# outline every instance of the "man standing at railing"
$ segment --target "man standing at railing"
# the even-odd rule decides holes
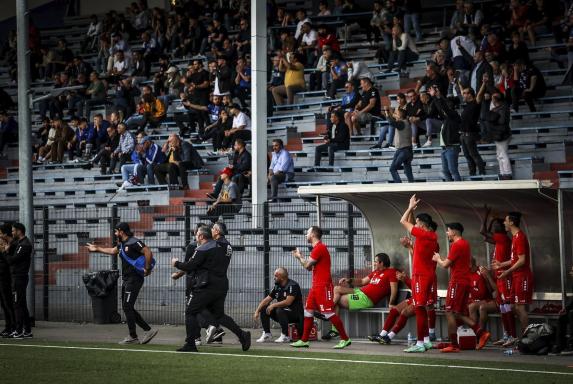
[[[129,330],[129,336],[118,343],[123,345],[132,344],[140,344],[136,330],[136,324],[145,331],[141,344],[149,343],[157,333],[159,331],[151,328],[134,307],[140,291],[144,283],[144,277],[148,276],[151,272],[152,252],[142,241],[134,237],[127,222],[121,222],[116,225],[114,234],[117,238],[119,242],[116,246],[108,248],[104,248],[91,243],[86,244],[88,251],[103,253],[112,256],[120,255],[122,262],[122,307],[126,318],[126,322]],[[143,255],[145,258],[145,262],[142,273],[138,270],[135,267],[128,259],[134,261]]]
[[[298,248],[292,252],[293,256],[297,259],[304,268],[312,272],[312,286],[308,294],[304,312],[304,317],[303,334],[300,340],[291,344],[292,347],[299,348],[303,347],[307,348],[310,346],[308,341],[313,323],[313,317],[315,312],[319,312],[327,321],[328,319],[338,331],[341,339],[339,343],[334,346],[334,349],[343,349],[350,345],[351,341],[345,331],[343,323],[335,311],[333,285],[331,275],[331,259],[330,254],[326,246],[321,242],[322,234],[321,227],[313,226],[308,229],[306,236],[307,241],[313,248],[308,259],[304,257]]]
[[[5,327],[0,333],[0,337],[7,338],[14,332],[15,328],[14,306],[11,289],[12,284],[12,280],[10,272],[10,267],[7,258],[11,251],[13,242],[12,233],[12,227],[9,223],[5,223],[0,229],[0,305],[2,308],[4,315]]]

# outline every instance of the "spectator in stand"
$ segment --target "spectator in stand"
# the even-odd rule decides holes
[[[307,67],[309,67],[315,63],[317,55],[316,52],[316,48],[319,35],[318,35],[317,31],[313,29],[310,22],[305,22],[302,27],[302,37],[298,48],[298,52],[305,58],[304,63],[305,61]]]
[[[193,132],[195,132],[195,122],[198,126],[198,133],[197,142],[205,141],[205,127],[204,123],[205,119],[205,114],[208,115],[207,119],[210,126],[216,122],[219,118],[219,112],[223,109],[220,96],[212,95],[210,103],[206,106],[191,103],[186,94],[181,94],[182,103],[188,114],[176,113],[174,119],[180,130],[180,135],[182,136],[186,135],[189,129]],[[185,121],[189,123],[187,126],[184,125]]]
[[[406,98],[408,102],[406,106],[406,117],[410,128],[412,132],[411,136],[412,140],[412,145],[415,146],[420,147],[419,138],[418,140],[419,133],[419,129],[424,129],[426,128],[424,120],[426,119],[425,111],[419,97],[419,94],[413,89],[409,89],[406,94]]]
[[[493,60],[503,61],[506,55],[505,50],[505,46],[501,40],[496,32],[492,31],[488,31],[482,42],[480,49],[484,54],[487,61],[490,62]]]
[[[142,53],[143,59],[146,64],[146,69],[149,71],[151,67],[151,63],[158,59],[159,52],[159,48],[156,39],[147,32],[143,32],[141,35],[142,45],[141,50],[142,48]],[[149,76],[149,72],[144,75],[147,77]]]
[[[70,149],[69,145],[75,138],[75,133],[73,129],[67,124],[60,119],[55,119],[54,124],[56,127],[55,146],[55,150],[53,145],[49,156],[52,162],[59,163],[63,163],[64,155],[65,151]]]
[[[508,149],[509,142],[511,138],[510,117],[509,105],[504,101],[502,95],[498,93],[492,93],[491,98],[492,108],[486,114],[488,131],[488,135],[494,142],[496,146],[496,154],[498,162],[499,176],[499,180],[508,180],[512,179],[512,174],[511,163],[509,158]],[[485,91],[485,86],[483,83],[480,91],[480,98]]]
[[[146,172],[145,159],[145,152],[142,145],[138,143],[135,145],[134,149],[131,153],[130,157],[131,159],[131,163],[122,165],[120,169],[122,177],[122,182],[117,184],[120,188],[119,190],[125,189],[126,187],[137,186],[142,184],[144,180]]]
[[[234,103],[229,110],[230,115],[233,116],[233,121],[232,126],[230,130],[224,132],[224,138],[222,144],[222,148],[231,148],[234,142],[237,138],[241,138],[242,140],[247,141],[251,139],[251,120],[249,116],[244,112],[242,112],[240,106]]]
[[[513,79],[514,85],[511,89],[511,93],[512,107],[513,111],[518,112],[520,99],[523,98],[529,108],[530,112],[535,112],[536,110],[534,100],[545,96],[547,88],[544,78],[539,69],[532,64],[528,64],[520,60],[518,60],[513,66]]]
[[[322,52],[325,47],[329,47],[331,49],[335,52],[340,53],[340,44],[335,34],[332,29],[325,25],[319,25],[317,28],[318,34],[317,49],[317,53]]]
[[[129,74],[132,79],[133,86],[137,86],[141,82],[146,80],[150,71],[147,64],[142,55],[141,50],[134,50],[132,54],[132,59],[130,65]]]
[[[154,143],[152,139],[147,136],[144,136],[140,143],[141,144],[145,154],[144,157],[144,162],[146,169],[146,173],[148,180],[148,184],[153,185],[155,184],[155,170],[158,166],[166,161],[166,156],[161,150],[158,144]]]
[[[389,170],[392,176],[394,183],[402,183],[401,179],[398,174],[399,167],[402,166],[409,183],[415,182],[414,181],[411,164],[413,159],[412,132],[410,125],[407,119],[405,109],[395,108],[392,114],[389,107],[385,107],[384,114],[389,123],[397,132],[393,143],[396,150],[391,164]]]
[[[179,74],[179,69],[174,66],[170,66],[166,72],[166,76],[163,84],[164,94],[158,97],[163,103],[167,108],[171,103],[174,99],[178,98],[183,90],[184,86],[181,82],[181,77]]]
[[[41,164],[45,161],[49,159],[53,150],[55,155],[56,149],[56,140],[57,130],[56,126],[53,121],[47,118],[43,118],[43,122],[48,125],[48,132],[45,144],[38,148],[38,154],[35,160],[35,164]]]
[[[119,123],[117,127],[117,131],[119,135],[119,144],[117,148],[112,152],[109,173],[111,174],[115,174],[116,166],[119,163],[120,168],[131,159],[132,152],[134,151],[135,146],[135,142],[133,136],[127,129],[127,125],[123,123]]]
[[[346,123],[347,118],[347,114],[353,111],[360,98],[359,94],[356,90],[353,82],[347,81],[344,86],[345,90],[344,94],[342,95],[341,102],[340,106],[333,106],[330,108],[330,112],[336,111],[342,113],[342,117]]]
[[[242,196],[245,189],[250,183],[252,158],[250,153],[246,148],[245,142],[241,139],[236,139],[234,146],[234,151],[232,161],[227,168],[232,171],[231,180],[237,184],[239,196]],[[220,193],[224,182],[222,177],[220,177],[215,185],[212,193],[207,193],[208,198],[216,199]]]
[[[464,3],[464,12],[463,16],[462,27],[466,28],[474,35],[478,33],[481,26],[483,22],[484,18],[483,12],[479,9],[476,8],[471,0],[465,0]]]
[[[251,69],[247,62],[246,58],[240,57],[237,62],[237,65],[235,70],[236,74],[234,81],[235,84],[234,89],[234,93],[239,100],[240,104],[242,108],[247,108],[247,100],[250,96],[251,80]]]
[[[559,2],[547,0],[535,0],[528,10],[526,26],[525,26],[529,39],[530,46],[535,46],[536,42],[536,35],[543,33],[552,33],[560,8]]]
[[[71,78],[77,78],[81,74],[85,75],[87,78],[93,70],[92,66],[87,62],[83,60],[83,58],[76,56],[68,66],[66,70]]]
[[[480,139],[480,128],[478,124],[481,107],[476,100],[476,92],[471,88],[464,88],[462,93],[465,104],[461,113],[460,136],[461,146],[468,165],[470,176],[476,176],[476,166],[479,175],[485,175],[485,162],[482,158],[476,145]],[[486,75],[482,81],[489,83],[488,75]]]
[[[515,31],[511,33],[511,44],[509,45],[506,57],[508,62],[512,64],[520,60],[526,63],[530,63],[529,52],[527,45],[521,38],[519,32]]]
[[[418,80],[416,85],[415,92],[419,92],[422,90],[427,90],[434,85],[438,86],[442,94],[447,94],[448,82],[446,77],[441,74],[438,66],[433,63],[429,63],[426,67],[426,75],[422,79]]]
[[[73,139],[68,143],[69,155],[69,159],[73,160],[75,156],[80,157],[89,158],[93,149],[95,145],[96,140],[95,133],[94,129],[88,125],[88,120],[82,117],[79,121],[79,125],[75,129],[75,135]]]
[[[221,215],[235,214],[241,209],[242,205],[241,197],[239,193],[238,186],[231,179],[233,172],[231,168],[226,168],[221,171],[221,179],[224,181],[220,192],[215,202],[207,209],[207,215],[212,222],[214,223],[218,221]]]
[[[310,73],[310,79],[309,88],[311,91],[320,90],[325,90],[327,89],[330,76],[330,62],[333,55],[332,49],[328,47],[324,47],[322,50],[322,55],[318,58],[316,66],[313,72]]]
[[[376,117],[379,117],[381,113],[381,100],[379,92],[373,85],[371,79],[367,78],[362,78],[360,82],[362,90],[361,100],[357,103],[354,111],[349,113],[346,118],[346,123],[349,127],[353,136],[361,134],[361,126],[368,124]]]
[[[151,127],[157,127],[166,115],[166,108],[162,101],[158,99],[152,94],[143,94],[140,102],[138,106],[138,114],[133,115],[127,119],[126,124],[129,129],[144,129],[148,123]]]
[[[93,131],[94,139],[94,145],[95,143],[94,149],[97,149],[99,151],[102,144],[106,144],[108,141],[107,133],[107,129],[110,125],[110,121],[104,120],[102,113],[99,113],[93,116],[93,122],[89,124],[89,130]]]
[[[118,83],[113,101],[114,110],[118,112],[121,117],[122,121],[124,117],[133,115],[136,109],[135,99],[142,94],[138,87],[134,86],[132,79],[128,78],[124,78]]]
[[[374,36],[374,43],[379,43],[381,34],[383,33],[383,31],[385,20],[385,16],[386,10],[382,6],[381,0],[374,0],[373,3],[372,17],[370,20],[369,26],[367,28],[367,40],[371,41],[372,33]]]
[[[84,53],[89,50],[93,50],[102,31],[102,22],[97,19],[99,18],[95,15],[90,16],[90,24],[84,38],[81,42],[81,53]]]
[[[90,83],[88,87],[85,92],[87,99],[81,101],[77,104],[77,108],[80,113],[84,111],[84,105],[85,107],[84,117],[89,118],[91,110],[94,105],[99,105],[105,103],[107,93],[105,84],[101,81],[97,72],[93,71],[90,75]]]
[[[243,56],[250,53],[250,46],[251,34],[249,22],[247,18],[241,18],[239,24],[239,31],[237,36],[234,42],[234,45],[239,55]]]
[[[319,1],[319,11],[317,14],[318,17],[330,16],[331,14],[331,12],[328,7],[328,2],[324,0],[320,0],[322,1]]]
[[[365,62],[353,60],[346,62],[347,70],[348,81],[353,82],[355,88],[359,88],[359,80],[365,77],[373,80],[373,75]]]
[[[214,94],[218,96],[226,95],[231,93],[233,79],[232,76],[232,72],[227,62],[227,57],[220,55],[217,58],[216,74],[214,86]]]
[[[129,74],[130,65],[130,61],[125,55],[124,50],[118,50],[113,56],[111,66],[108,66],[108,75],[110,78],[110,82],[116,83],[125,75]]]
[[[212,139],[213,149],[215,152],[225,149],[222,147],[225,136],[225,132],[230,130],[232,128],[233,120],[230,116],[226,109],[220,109],[218,120],[206,127],[204,136],[202,137],[203,141],[210,139]]]
[[[285,76],[284,85],[275,87],[272,90],[273,97],[276,105],[283,105],[285,96],[287,99],[287,104],[294,104],[294,97],[295,93],[304,91],[306,87],[304,76],[304,67],[299,58],[298,54],[289,52],[285,55],[279,54],[280,61],[279,66],[279,70],[285,72]]]
[[[403,18],[404,22],[404,29],[406,33],[410,33],[413,26],[414,32],[415,30],[416,41],[420,41],[422,38],[422,31],[420,25],[419,19],[422,9],[421,0],[404,0],[402,4],[404,10],[404,14]]]
[[[467,85],[473,90],[475,94],[481,85],[484,75],[487,74],[488,82],[488,86],[493,86],[493,70],[490,64],[484,59],[484,55],[483,51],[477,50],[474,55],[473,58],[474,65],[473,65]],[[462,47],[463,54],[466,55],[466,53]],[[469,61],[469,55],[468,58]]]
[[[337,89],[342,88],[348,79],[348,74],[347,76],[348,69],[345,62],[337,55],[333,55],[330,60],[330,75],[331,81],[330,85],[328,89],[327,96],[333,99],[336,97]]]
[[[435,105],[438,111],[443,118],[444,122],[440,134],[440,145],[442,148],[441,161],[442,159],[442,171],[446,181],[461,181],[461,177],[458,168],[458,162],[460,150],[460,133],[459,133],[461,121],[459,114],[449,106],[447,100],[442,96],[438,87],[434,86],[429,89],[430,96],[434,99]]]
[[[119,145],[119,141],[120,137],[115,126],[108,126],[106,130],[106,142],[100,142],[99,150],[95,157],[88,162],[85,169],[91,169],[95,165],[100,164],[100,172],[102,176],[108,174],[108,168],[110,165],[112,153],[117,149]],[[112,174],[111,168],[109,174]]]
[[[453,68],[460,73],[460,77],[464,79],[469,78],[469,74],[474,64],[473,57],[477,49],[475,44],[472,39],[467,36],[467,30],[464,29],[460,31],[458,35],[451,40],[450,45],[452,53],[452,58]],[[467,54],[463,55],[464,50]]]
[[[394,145],[395,131],[395,127],[390,124],[386,124],[381,127],[377,143],[368,149],[375,149],[386,148],[395,149]],[[407,100],[405,94],[401,93],[397,93],[397,104],[396,108],[406,111],[407,104]]]
[[[426,141],[421,147],[428,147],[432,146],[432,136],[435,131],[439,134],[443,122],[440,118],[439,113],[433,101],[428,92],[422,92],[420,95],[420,99],[422,103],[422,107],[424,111],[425,119],[424,121],[426,133]]]
[[[336,151],[341,150],[348,150],[350,147],[350,134],[347,126],[343,120],[343,116],[341,112],[336,111],[330,113],[330,118],[325,135],[323,136],[324,144],[318,145],[315,149],[315,155],[314,166],[316,167],[320,166],[322,154],[326,152],[328,153],[328,162],[329,166],[334,166],[334,156]]]
[[[298,40],[301,38],[304,32],[303,29],[303,25],[306,23],[310,23],[310,19],[307,17],[306,12],[304,9],[299,9],[296,13],[297,24],[296,29],[294,36],[295,39]]]
[[[103,33],[99,38],[97,55],[96,60],[96,70],[100,73],[104,73],[104,74],[108,72],[108,64],[110,60],[110,56],[111,44],[109,35]]]
[[[391,47],[388,56],[388,69],[384,72],[388,73],[392,72],[395,64],[396,63],[401,76],[407,76],[406,66],[407,62],[417,60],[419,56],[414,40],[407,33],[403,32],[401,25],[394,25],[392,29],[392,38]]]
[[[57,46],[54,50],[54,55],[49,65],[48,72],[53,74],[61,71],[65,70],[68,64],[72,63],[74,56],[71,50],[67,47],[67,43],[65,39],[58,39]]]
[[[189,190],[187,171],[195,169],[201,169],[204,164],[197,150],[193,147],[191,143],[184,141],[176,134],[170,134],[167,141],[163,146],[162,151],[166,155],[167,161],[156,166],[154,171],[160,185],[161,184],[167,184],[166,177],[169,173],[169,185],[179,186],[184,190]],[[181,183],[179,183],[178,179],[181,179]]]
[[[510,5],[511,15],[509,27],[513,30],[519,33],[522,38],[527,31],[527,26],[528,22],[527,17],[529,8],[527,4],[522,4],[520,0],[511,0]]]
[[[18,125],[12,116],[10,116],[7,112],[2,110],[0,113],[0,158],[5,158],[4,149],[7,143],[12,143],[17,142],[18,136]]]
[[[271,195],[269,199],[271,201],[277,201],[278,197],[278,186],[282,183],[286,181],[288,182],[294,180],[294,162],[289,152],[284,147],[283,141],[280,139],[274,139],[272,142],[272,158],[268,173],[268,178],[271,189]]]
[[[285,73],[279,69],[280,60],[278,56],[274,56],[272,59],[272,67],[271,71],[270,80],[267,90],[267,116],[269,117],[273,116],[274,110],[273,108],[274,106],[273,94],[272,93],[274,88],[280,86],[284,86]],[[310,73],[311,82],[312,82],[314,73]]]

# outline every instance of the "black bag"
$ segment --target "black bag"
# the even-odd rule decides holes
[[[518,349],[522,354],[545,355],[551,350],[554,338],[554,329],[548,324],[543,323],[539,324],[530,324],[523,333],[522,337],[518,344]]]

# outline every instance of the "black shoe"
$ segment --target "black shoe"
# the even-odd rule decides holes
[[[339,333],[336,331],[332,329],[327,333],[327,334],[322,336],[322,340],[330,340],[334,338],[339,337]]]
[[[382,146],[380,144],[376,144],[372,146],[368,149],[380,149]]]
[[[13,331],[10,329],[7,328],[0,332],[0,337],[3,338],[9,338]]]
[[[368,336],[368,340],[374,342],[380,342],[381,336],[379,334],[376,334]]]
[[[243,351],[247,351],[250,349],[251,343],[251,333],[247,331],[243,331],[243,332],[239,340],[241,343],[242,349]]]
[[[24,333],[22,332],[14,331],[9,337],[13,339],[19,339],[19,340],[24,338]]]
[[[391,339],[386,335],[387,336],[382,336],[379,341],[380,344],[385,345],[391,344]]]
[[[31,331],[29,332],[25,332],[22,334],[23,338],[29,338],[27,339],[33,338],[33,335]]]
[[[81,168],[85,170],[91,170],[93,166],[94,165],[90,162],[83,164]]]
[[[212,343],[222,344],[223,342],[223,338],[221,335],[220,337],[213,339]]]
[[[198,352],[198,351],[195,345],[193,344],[186,343],[180,348],[175,351],[180,352]]]
[[[557,356],[561,355],[561,349],[558,345],[554,345],[552,349],[549,353],[549,355],[553,356]]]

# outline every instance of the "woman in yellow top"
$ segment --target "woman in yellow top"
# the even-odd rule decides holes
[[[284,85],[277,86],[272,88],[273,97],[276,105],[284,105],[284,98],[286,95],[288,104],[294,104],[294,96],[296,92],[304,91],[306,87],[304,76],[304,66],[299,59],[298,54],[290,52],[285,57],[279,54],[279,71],[285,72],[285,76]]]

